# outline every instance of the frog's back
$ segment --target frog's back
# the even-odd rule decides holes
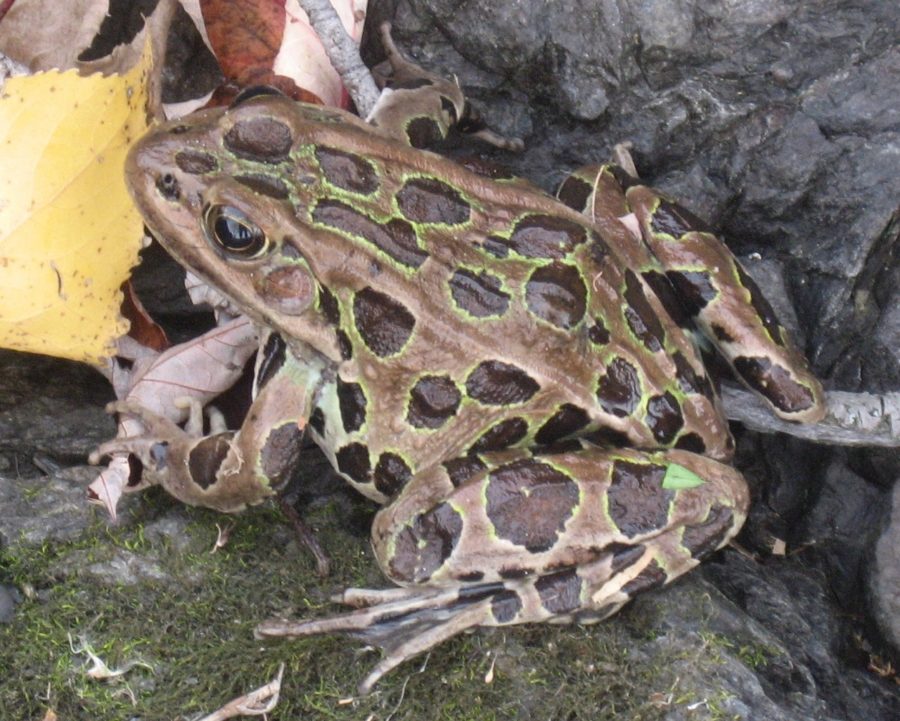
[[[325,444],[338,458],[369,456],[371,468],[411,457],[426,465],[432,461],[429,447],[457,456],[514,445],[548,444],[573,435],[593,434],[597,440],[648,447],[680,445],[725,458],[730,452],[727,429],[691,343],[669,317],[638,274],[625,268],[591,221],[521,180],[484,177],[445,158],[372,137],[357,127],[311,124],[291,152],[298,171],[310,180],[298,188],[295,209],[299,234],[317,238],[302,248],[326,292],[347,355],[331,397],[320,410],[331,419]],[[370,418],[391,419],[377,427]]]

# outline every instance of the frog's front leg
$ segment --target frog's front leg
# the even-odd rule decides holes
[[[202,407],[195,401],[189,404],[189,418],[183,429],[170,420],[129,401],[114,402],[108,407],[111,412],[131,414],[140,421],[143,431],[140,435],[114,439],[101,445],[92,456],[94,463],[102,456],[118,453],[131,453],[141,462],[143,475],[150,483],[162,485],[168,492],[183,502],[229,513],[241,510],[270,496],[286,483],[299,462],[306,419],[311,409],[313,392],[318,377],[316,371],[301,363],[282,347],[280,353],[262,355],[270,361],[258,364],[255,396],[239,431],[229,431],[211,412],[210,434],[203,435]],[[277,356],[277,372],[273,372],[272,359]]]
[[[609,616],[640,591],[663,585],[698,564],[701,558],[725,544],[743,524],[749,497],[742,477],[734,469],[697,454],[676,450],[654,453],[590,448],[579,451],[532,456],[524,452],[502,452],[471,463],[472,475],[454,487],[445,468],[435,467],[416,476],[393,503],[378,513],[372,530],[375,553],[385,574],[406,588],[377,591],[349,589],[338,600],[364,608],[341,616],[297,623],[271,621],[257,630],[263,636],[344,632],[384,647],[386,655],[359,687],[365,694],[389,669],[468,628],[532,622],[596,621]]]
[[[393,42],[390,23],[382,23],[379,30],[391,72],[380,97],[367,118],[368,122],[397,140],[418,148],[430,147],[444,140],[452,127],[500,148],[517,152],[523,149],[524,144],[520,138],[507,138],[489,129],[480,115],[466,99],[458,82],[427,71],[405,58]]]

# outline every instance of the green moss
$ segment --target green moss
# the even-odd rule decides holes
[[[537,718],[572,719],[658,719],[667,712],[652,702],[652,693],[667,691],[677,679],[676,657],[632,657],[628,647],[649,642],[647,614],[628,610],[613,622],[587,627],[533,626],[486,630],[455,638],[387,675],[368,698],[354,698],[356,686],[381,656],[342,637],[263,642],[253,639],[254,624],[273,615],[296,617],[335,613],[328,595],[347,586],[386,586],[372,558],[366,532],[374,508],[363,502],[325,504],[305,514],[332,560],[333,575],[324,581],[315,576],[312,557],[298,544],[276,510],[264,506],[231,518],[202,510],[180,509],[152,497],[129,528],[110,529],[100,522],[76,542],[7,549],[0,554],[0,575],[30,596],[19,606],[14,623],[0,627],[0,718],[9,721],[34,721],[52,707],[61,719],[103,721],[139,716],[143,721],[187,718],[209,712],[272,679],[283,662],[285,669],[281,700],[269,719],[361,719],[366,717],[466,721]],[[61,574],[68,558],[105,564],[112,558],[136,558],[162,569],[171,580],[110,587],[85,573]],[[153,669],[136,666],[116,680],[96,681],[85,676],[86,656],[74,652],[69,642],[87,642],[111,669],[139,660]],[[175,513],[187,516],[186,539],[165,538],[149,529],[159,516]],[[234,523],[227,546],[211,553],[218,525]]]

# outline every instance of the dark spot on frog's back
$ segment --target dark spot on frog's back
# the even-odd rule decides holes
[[[692,316],[697,316],[707,304],[716,298],[718,291],[712,283],[709,273],[703,271],[673,270],[666,272],[666,276],[675,290],[680,301],[687,312]]]
[[[443,465],[454,487],[458,487],[465,482],[474,477],[486,469],[486,465],[476,456],[465,456],[453,459],[444,462]]]
[[[261,174],[247,174],[235,176],[236,181],[249,188],[258,194],[280,200],[286,200],[289,196],[289,190],[286,184],[278,178],[272,176]]]
[[[580,212],[585,210],[587,202],[593,191],[592,185],[580,178],[575,176],[569,176],[564,181],[560,187],[557,196],[560,201],[567,206]]]
[[[539,390],[539,384],[523,370],[513,365],[495,360],[489,360],[481,363],[471,372],[466,381],[466,389],[469,396],[483,404],[500,406],[527,401]]]
[[[374,470],[373,479],[375,487],[388,498],[392,497],[404,487],[412,475],[411,469],[400,455],[390,452],[382,452]]]
[[[393,556],[389,564],[392,577],[395,581],[421,583],[428,580],[450,556],[458,541],[463,527],[462,516],[445,501],[430,510],[415,517],[412,524],[397,534]]]
[[[434,429],[440,427],[455,414],[461,400],[461,393],[455,384],[449,376],[442,376],[426,375],[417,380],[410,393],[407,416],[407,420],[413,427]]]
[[[563,257],[587,239],[587,232],[584,227],[568,219],[549,215],[529,215],[518,221],[507,243],[515,251],[524,257],[558,259]]]
[[[610,342],[611,336],[609,331],[601,318],[595,318],[593,323],[588,330],[588,339],[593,343],[599,345],[604,345]]]
[[[548,265],[537,268],[531,275],[526,284],[526,303],[529,310],[537,317],[550,323],[558,328],[569,329],[577,325],[584,315],[586,309],[587,293],[585,284],[578,269],[571,265],[555,262]]]
[[[441,181],[431,178],[414,178],[407,181],[396,195],[398,207],[404,217],[413,222],[424,223],[455,225],[466,223],[470,215],[470,206],[456,189]]]
[[[712,400],[714,396],[714,391],[711,382],[705,375],[701,375],[696,372],[687,359],[680,351],[677,351],[671,356],[676,368],[676,378],[682,391],[686,393],[698,393]]]
[[[665,571],[654,558],[636,577],[622,586],[622,591],[630,596],[661,586],[665,582],[667,577]]]
[[[357,193],[369,195],[375,192],[379,186],[378,174],[372,162],[355,154],[319,145],[314,152],[326,180],[334,186]]]
[[[321,436],[324,435],[325,430],[326,420],[324,413],[320,407],[316,407],[310,417],[309,425]]]
[[[357,482],[362,484],[371,482],[371,464],[367,446],[357,441],[339,449],[336,453],[336,458],[338,470]]]
[[[270,487],[277,490],[286,484],[290,479],[293,473],[299,466],[303,443],[303,432],[295,421],[290,421],[272,429],[267,436],[260,453],[262,471],[269,480]]]
[[[385,223],[380,223],[363,214],[341,201],[330,199],[321,199],[312,211],[312,217],[315,222],[340,230],[363,239],[371,243],[396,261],[411,268],[419,268],[428,257],[428,253],[419,247],[415,230],[409,222],[400,218],[395,218]]]
[[[410,145],[415,148],[425,148],[440,142],[444,137],[437,122],[431,118],[427,117],[416,117],[406,124],[406,130],[407,137]]]
[[[683,530],[682,543],[689,551],[693,558],[702,558],[717,549],[722,543],[734,524],[734,515],[732,509],[721,505],[716,505],[711,508],[706,519],[702,523],[688,526]]]
[[[193,175],[200,175],[217,170],[219,166],[218,161],[213,155],[199,150],[182,150],[177,153],[175,157],[176,165],[184,172]]]
[[[535,442],[542,445],[547,445],[553,443],[582,429],[589,423],[590,418],[585,410],[572,404],[567,403],[562,405],[554,415],[544,423],[535,436]]]
[[[734,358],[733,364],[735,369],[749,386],[766,397],[771,403],[784,412],[791,413],[799,412],[811,408],[815,402],[814,396],[809,388],[796,382],[787,369],[765,357],[741,357]]]
[[[705,454],[706,450],[706,445],[702,437],[698,433],[690,432],[680,436],[674,447],[678,449],[690,451],[699,454]]]
[[[484,271],[476,272],[463,268],[456,270],[449,282],[451,294],[457,306],[471,315],[478,318],[503,315],[508,310],[510,295],[501,289],[501,279]]]
[[[262,350],[258,369],[255,381],[257,389],[261,389],[280,369],[283,365],[285,361],[287,352],[286,345],[282,337],[279,333],[272,332],[269,335]]]
[[[611,565],[611,572],[616,573],[630,567],[642,557],[646,549],[643,544],[633,545],[614,542],[603,549],[612,554]]]
[[[349,433],[359,430],[365,422],[367,401],[362,387],[357,383],[344,381],[338,376],[337,383],[337,393],[344,430]]]
[[[353,305],[355,325],[366,346],[377,356],[386,357],[396,354],[402,349],[411,336],[415,323],[415,318],[405,306],[392,298],[370,287],[366,287],[355,294]]]
[[[493,596],[491,602],[491,613],[496,623],[501,624],[508,623],[514,620],[523,607],[522,601],[519,596],[515,591],[507,589],[500,592]]]
[[[496,180],[509,180],[515,177],[511,170],[508,168],[477,156],[468,156],[455,159],[461,166],[474,173],[480,176]]]
[[[642,271],[641,276],[659,300],[673,321],[681,328],[693,328],[693,322],[688,312],[683,298],[678,296],[671,282],[664,273],[654,270]]]
[[[227,149],[239,157],[266,163],[277,164],[287,159],[293,143],[291,129],[285,124],[273,118],[262,116],[239,119],[224,136],[224,144]]]
[[[736,271],[742,285],[746,288],[750,295],[750,301],[763,323],[772,340],[777,344],[783,346],[785,345],[783,330],[773,309],[756,283],[746,272],[739,262],[735,262]]]
[[[658,316],[648,301],[637,275],[629,269],[626,272],[626,282],[625,299],[628,304],[625,310],[625,318],[632,331],[649,351],[656,352],[662,349],[665,338],[664,330]]]
[[[714,322],[711,326],[712,332],[716,340],[726,343],[732,343],[735,339],[726,328]]]
[[[602,408],[606,412],[619,417],[629,416],[636,408],[641,398],[641,389],[638,371],[632,364],[622,358],[616,358],[609,363],[605,375],[600,378],[596,394]]]
[[[657,208],[651,217],[650,223],[652,230],[656,233],[666,234],[678,239],[687,232],[694,231],[713,233],[712,229],[705,222],[683,207],[667,199],[661,198]]]
[[[667,392],[664,394],[651,397],[648,401],[647,408],[646,424],[650,429],[656,441],[663,445],[669,444],[684,425],[684,421],[680,407],[673,394]]]
[[[608,509],[610,517],[622,533],[630,538],[661,529],[667,524],[669,506],[674,496],[674,491],[662,488],[662,483],[666,473],[666,466],[649,463],[636,463],[621,459],[614,462],[608,493]]]
[[[578,486],[571,478],[549,465],[533,459],[522,459],[502,466],[489,474],[487,486],[485,491],[487,515],[499,537],[521,546],[534,553],[548,550],[554,545],[580,500]]]
[[[328,322],[334,325],[339,325],[340,321],[340,309],[336,298],[333,293],[324,286],[319,286],[319,307]]]
[[[217,482],[216,474],[229,451],[234,432],[226,432],[208,436],[199,441],[190,451],[188,459],[188,466],[191,479],[204,490]]]
[[[528,430],[528,424],[523,418],[515,417],[501,421],[490,428],[470,447],[469,452],[474,454],[505,449],[518,443],[526,437]]]
[[[550,613],[562,614],[570,612],[581,606],[581,597],[582,581],[578,576],[575,569],[568,569],[555,573],[542,576],[534,582],[535,588],[538,592],[542,604]]]

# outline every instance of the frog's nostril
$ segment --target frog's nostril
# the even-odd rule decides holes
[[[168,200],[178,200],[180,197],[180,187],[178,181],[172,173],[165,173],[157,178],[156,186],[161,195]]]

